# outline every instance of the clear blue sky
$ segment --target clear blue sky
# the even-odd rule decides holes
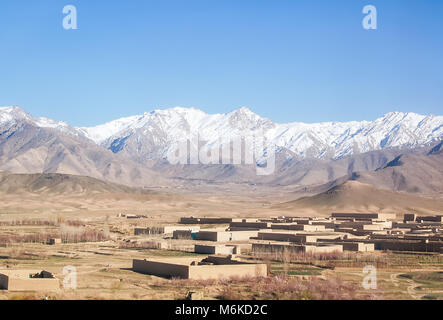
[[[409,111],[426,114],[443,114],[443,1],[429,0],[286,0],[38,0],[1,0],[0,5],[0,105],[20,105],[36,116],[46,116],[76,125],[94,125],[120,117],[173,106],[196,107],[210,113],[227,112],[246,105],[255,112],[279,122],[301,121],[306,122],[374,119],[390,111]],[[78,8],[78,30],[65,31],[62,26],[62,8],[69,3]],[[364,16],[362,9],[369,3],[378,8],[378,30],[364,30],[361,23]]]

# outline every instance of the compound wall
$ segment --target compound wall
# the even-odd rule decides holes
[[[24,271],[1,271],[0,276],[0,289],[12,291],[52,291],[60,289],[60,281],[55,278],[29,278],[32,272]]]
[[[265,277],[268,275],[267,268],[267,264],[238,264],[234,265],[211,265],[189,266],[189,279],[197,279],[201,280],[210,279],[226,279],[232,277]]]
[[[234,246],[214,245],[195,245],[195,250],[193,250],[197,253],[208,254],[217,254],[226,255],[235,254],[236,249]]]
[[[133,262],[133,270],[140,273],[158,276],[167,277],[176,277],[186,279],[189,277],[189,265],[172,263],[173,262],[168,262],[140,260],[134,259]]]
[[[242,241],[248,240],[252,237],[257,237],[259,231],[205,231],[201,231],[196,234],[196,240],[216,241],[219,242]]]
[[[141,273],[164,277],[176,277],[186,279],[219,279],[233,277],[242,277],[246,276],[257,277],[263,277],[267,276],[267,264],[245,264],[233,261],[228,263],[232,263],[234,264],[222,265],[190,265],[175,263],[172,261],[155,261],[139,260],[133,259],[133,270]]]

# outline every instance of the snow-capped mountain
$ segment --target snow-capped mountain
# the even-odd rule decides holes
[[[397,147],[415,147],[428,144],[443,138],[443,116],[421,115],[413,113],[391,112],[374,121],[332,122],[307,124],[296,122],[285,124],[276,123],[269,119],[263,118],[244,107],[227,114],[208,114],[198,109],[177,107],[163,110],[157,110],[139,115],[119,119],[94,127],[72,127],[66,123],[44,118],[34,118],[19,107],[2,107],[0,111],[0,126],[10,125],[20,121],[28,122],[37,127],[50,128],[81,138],[87,138],[115,153],[124,153],[137,162],[164,158],[168,151],[184,138],[198,134],[200,143],[204,143],[210,149],[228,143],[237,137],[264,136],[267,142],[276,146],[278,150],[289,150],[291,154],[300,158],[339,159],[351,155]]]
[[[16,125],[19,123],[26,123],[42,128],[50,128],[55,129],[61,132],[72,135],[78,137],[84,137],[84,134],[80,132],[77,128],[72,127],[68,124],[66,122],[53,120],[45,117],[36,118],[31,115],[21,108],[17,106],[11,106],[7,107],[0,107],[0,127],[8,127]]]
[[[154,181],[159,184],[163,183],[160,175],[132,160],[105,149],[86,137],[82,132],[66,123],[44,118],[35,118],[18,107],[2,107],[0,111],[0,170],[9,171],[15,173],[58,173],[87,176],[124,184],[142,186],[150,185]]]
[[[257,134],[263,135],[265,131],[275,127],[275,123],[270,120],[259,117],[246,108],[242,108],[231,113],[209,115],[200,110],[193,108],[176,107],[171,109],[157,110],[137,116],[120,119],[93,128],[77,128],[86,136],[97,143],[111,150],[115,153],[125,152],[131,157],[140,161],[161,159],[182,140],[191,136],[198,136],[199,141],[206,143],[207,148],[215,148],[231,141],[236,137]]]
[[[309,124],[296,122],[285,124],[279,124],[261,117],[244,107],[227,114],[217,114],[209,115],[198,109],[177,107],[172,109],[156,110],[142,115],[119,119],[96,127],[84,128],[76,128],[83,134],[92,140],[116,153],[125,152],[140,160],[152,160],[163,156],[171,146],[184,137],[199,134],[199,140],[205,142],[211,148],[217,147],[221,144],[227,143],[236,137],[242,136],[263,135],[268,143],[274,144],[277,148],[290,150],[294,155],[302,158],[339,159],[346,156],[395,147],[414,147],[427,144],[443,138],[443,116],[430,115],[426,116],[413,113],[392,112],[374,121],[348,122],[333,122]]]
[[[2,107],[0,111],[0,169],[18,173],[64,173],[88,176],[134,186],[174,185],[178,181],[213,181],[243,183],[261,183],[277,185],[304,185],[321,184],[357,172],[370,172],[383,167],[395,158],[406,153],[416,153],[434,147],[432,154],[438,153],[437,145],[443,139],[443,116],[427,116],[411,113],[393,112],[373,121],[317,123],[313,124],[297,123],[280,124],[259,116],[245,107],[226,114],[208,114],[198,109],[181,107],[154,111],[140,115],[120,119],[94,127],[72,127],[67,123],[44,118],[35,118],[19,107]],[[164,160],[169,151],[176,150],[178,142],[198,134],[199,145],[211,150],[224,146],[239,137],[264,136],[267,144],[274,144],[277,150],[275,172],[270,176],[261,178],[256,175],[255,166],[216,165],[212,166],[171,166]],[[261,165],[266,152],[262,150],[262,155],[255,153],[255,161]],[[392,176],[403,181],[401,174]],[[434,190],[429,186],[420,190]]]

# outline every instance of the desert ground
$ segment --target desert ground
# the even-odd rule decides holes
[[[58,279],[63,279],[62,269],[68,265],[77,267],[77,290],[61,289],[57,292],[16,292],[0,291],[0,299],[147,299],[151,300],[164,299],[184,299],[189,291],[201,292],[203,299],[347,299],[443,299],[442,274],[443,258],[437,255],[418,256],[414,255],[380,254],[363,254],[358,257],[326,261],[313,261],[312,265],[301,261],[288,263],[270,262],[273,277],[260,283],[253,279],[234,279],[222,281],[207,281],[168,279],[136,273],[131,270],[131,262],[133,258],[147,258],[171,256],[199,256],[191,253],[149,249],[121,248],[112,241],[95,243],[65,244],[50,247],[38,244],[28,244],[0,249],[0,267],[8,266],[19,269],[33,269],[37,267],[52,272]],[[369,292],[361,287],[363,276],[362,269],[367,261],[377,261],[378,269],[378,288]],[[303,283],[307,289],[298,289]]]
[[[173,193],[169,190],[148,190],[141,194],[111,192],[81,193],[50,192],[2,194],[0,205],[0,269],[39,269],[51,272],[59,279],[63,279],[63,267],[76,266],[78,274],[78,285],[76,290],[61,289],[56,292],[18,292],[0,291],[0,299],[184,299],[189,292],[199,292],[204,299],[443,299],[443,256],[437,253],[417,254],[376,252],[360,253],[323,257],[295,257],[291,259],[265,259],[270,268],[270,277],[259,281],[251,279],[238,279],[206,281],[168,279],[136,273],[131,270],[132,258],[143,259],[158,257],[202,256],[189,251],[190,240],[163,239],[162,235],[142,236],[133,236],[133,228],[176,224],[179,218],[185,216],[210,217],[253,217],[326,215],[336,210],[349,210],[364,212],[370,210],[401,214],[412,208],[418,209],[416,198],[399,193],[390,193],[371,206],[367,205],[365,195],[370,187],[356,182],[341,187],[337,190],[311,198],[301,195],[295,195],[294,190],[280,188],[279,192],[254,186],[252,192],[224,190],[214,195],[209,187],[199,193],[184,190],[179,193]],[[364,276],[361,269],[369,262],[378,266],[378,288],[370,291],[363,289],[361,283]],[[428,203],[420,208],[421,213],[435,213],[443,207],[440,199],[430,199]],[[161,250],[142,244],[153,240],[168,241],[176,250]],[[46,238],[60,233],[67,239],[66,243],[51,245],[44,244]],[[128,219],[117,216],[122,213],[146,216],[140,219]],[[242,258],[252,260],[260,258],[247,254]],[[342,198],[352,200],[344,207]],[[393,199],[394,206],[387,204]]]

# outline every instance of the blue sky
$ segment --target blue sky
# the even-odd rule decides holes
[[[0,105],[20,105],[35,116],[45,116],[77,125],[94,125],[121,117],[174,106],[197,107],[209,113],[228,112],[245,105],[255,112],[279,122],[301,121],[306,122],[359,120],[372,120],[390,111],[408,111],[426,114],[443,114],[443,1],[417,0],[335,0],[112,0],[2,0],[0,4]],[[76,5],[78,12],[78,30],[64,30],[62,26],[62,8],[68,4]],[[378,12],[378,30],[362,29],[363,7],[369,4],[376,5]]]

